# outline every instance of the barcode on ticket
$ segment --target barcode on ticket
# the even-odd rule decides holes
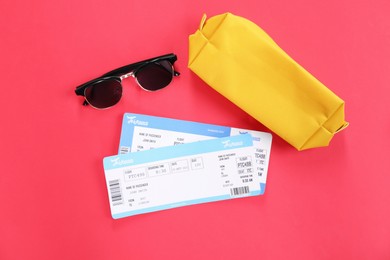
[[[114,180],[109,181],[109,187],[111,196],[111,200],[113,205],[119,205],[123,203],[122,194],[120,184],[118,179]]]
[[[249,186],[242,186],[244,187],[240,187],[232,188],[230,189],[231,195],[232,196],[238,196],[243,195],[250,194],[250,191]]]

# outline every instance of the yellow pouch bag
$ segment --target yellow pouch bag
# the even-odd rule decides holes
[[[189,37],[189,60],[188,67],[210,86],[227,98],[282,138],[299,150],[323,146],[327,146],[335,133],[345,128],[348,124],[344,119],[344,101],[338,97],[284,52],[262,29],[252,22],[244,18],[228,13],[206,19],[206,14],[202,18],[199,29]]]

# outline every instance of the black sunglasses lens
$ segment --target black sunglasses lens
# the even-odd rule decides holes
[[[163,60],[146,65],[136,72],[135,76],[137,80],[139,85],[146,90],[151,91],[155,91],[165,87],[172,81],[174,73],[172,64],[169,61]]]
[[[116,104],[121,99],[122,93],[122,87],[121,83],[119,79],[105,79],[94,84],[86,88],[84,94],[85,98],[90,105],[96,108],[102,109],[110,107]]]

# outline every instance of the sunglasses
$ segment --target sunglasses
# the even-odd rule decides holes
[[[111,71],[97,78],[87,82],[77,87],[75,91],[76,95],[84,96],[85,100],[83,105],[90,105],[97,109],[103,109],[108,108],[118,103],[122,96],[122,80],[130,76],[134,77],[139,86],[146,91],[156,91],[161,89],[170,84],[174,76],[178,76],[181,74],[175,71],[173,65],[177,59],[176,55],[172,53],[127,65]]]

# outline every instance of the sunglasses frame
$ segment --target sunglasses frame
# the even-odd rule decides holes
[[[100,82],[111,79],[117,80],[121,83],[123,79],[132,76],[136,79],[137,84],[143,89],[147,91],[152,91],[146,89],[141,85],[137,82],[136,76],[137,72],[149,64],[165,60],[169,62],[172,66],[173,76],[179,76],[180,74],[179,72],[175,71],[173,65],[177,59],[177,56],[173,53],[168,54],[149,59],[123,66],[108,72],[99,77],[89,81],[83,84],[76,87],[75,91],[76,95],[85,97],[85,90],[90,87]],[[84,106],[90,105],[86,98],[83,103]],[[101,107],[96,109],[102,109]]]

